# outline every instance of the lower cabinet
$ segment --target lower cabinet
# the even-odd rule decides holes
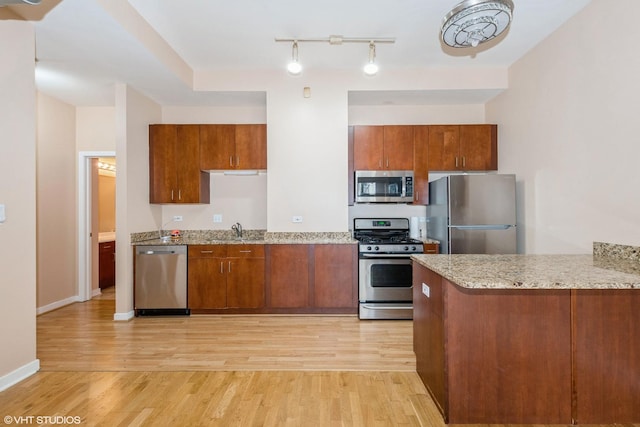
[[[188,249],[188,297],[189,307],[193,310],[204,309],[259,308],[264,306],[265,263],[264,252],[264,245],[237,245],[191,245]]]
[[[115,259],[116,241],[111,241],[109,242],[105,242],[99,243],[99,288],[102,289],[116,285],[115,284]]]
[[[358,302],[357,287],[357,249],[356,245],[340,244],[316,244],[312,245],[296,244],[275,244],[267,246],[267,288],[266,305],[269,312],[306,313],[337,313],[352,314],[357,313]]]
[[[350,244],[270,244],[266,245],[244,244],[188,245],[188,304],[193,313],[223,313],[254,314],[263,313],[286,314],[358,314],[357,265],[357,246]]]

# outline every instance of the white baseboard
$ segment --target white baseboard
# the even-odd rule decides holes
[[[134,317],[135,313],[132,309],[132,311],[124,313],[115,313],[114,316],[114,321],[127,321],[131,320]]]
[[[68,298],[37,308],[36,314],[38,315],[57,309],[76,302],[80,302],[79,296],[73,296]]]
[[[35,360],[5,375],[0,378],[0,392],[1,392],[34,374],[40,369],[39,359],[35,359]]]

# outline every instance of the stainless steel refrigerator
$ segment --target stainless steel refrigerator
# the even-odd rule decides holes
[[[444,254],[512,254],[517,252],[516,235],[516,218],[515,175],[505,174],[488,174],[484,175],[454,175],[438,179],[429,183],[429,204],[427,208],[427,237],[440,242],[440,252]]]

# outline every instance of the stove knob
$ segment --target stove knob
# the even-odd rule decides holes
[[[378,251],[379,249],[379,247],[377,246],[375,246],[374,250]]]
[[[370,251],[371,250],[371,246],[367,246],[367,250]]]
[[[406,245],[404,248],[405,251],[408,251],[409,249],[408,245],[407,247]]]
[[[414,245],[412,248],[412,251],[416,251],[416,247]]]

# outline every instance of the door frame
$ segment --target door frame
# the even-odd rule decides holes
[[[115,151],[80,151],[78,155],[78,217],[77,221],[78,227],[78,245],[77,260],[78,264],[77,281],[77,293],[79,301],[86,301],[92,298],[91,278],[92,274],[91,225],[92,208],[91,203],[92,196],[91,191],[91,159],[102,157],[116,157]]]

